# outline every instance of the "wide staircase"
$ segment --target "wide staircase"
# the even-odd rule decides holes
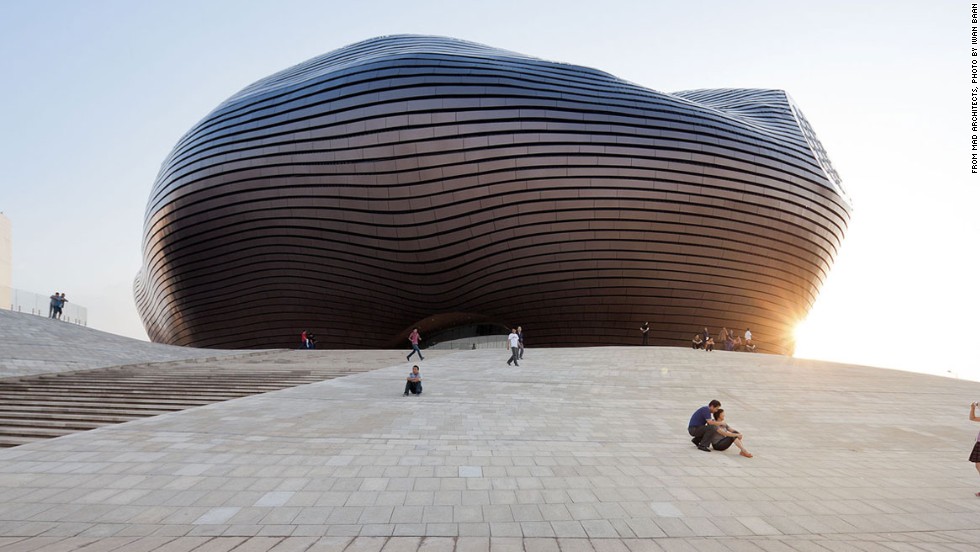
[[[10,447],[76,432],[246,396],[345,376],[394,364],[401,353],[391,352],[392,359],[379,359],[375,362],[338,362],[346,353],[341,351],[273,351],[216,360],[133,365],[0,379],[0,447]]]
[[[297,350],[221,351],[153,344],[36,316],[0,310],[0,447],[11,447],[118,423],[368,371],[404,362],[405,351],[318,351]]]

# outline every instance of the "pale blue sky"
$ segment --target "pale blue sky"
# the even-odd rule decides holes
[[[160,164],[180,136],[219,103],[253,81],[314,56],[373,36],[404,33],[437,34],[475,41],[539,57],[594,67],[660,91],[716,87],[769,87],[787,89],[814,126],[856,206],[846,245],[800,339],[800,355],[980,378],[980,366],[969,335],[978,315],[977,209],[980,179],[969,171],[970,27],[968,2],[741,1],[525,2],[454,1],[332,2],[323,1],[5,2],[0,20],[0,107],[4,130],[0,135],[0,207],[14,223],[14,287],[42,293],[61,290],[88,309],[91,327],[145,339],[132,299],[131,281],[140,263],[140,242],[146,198]]]

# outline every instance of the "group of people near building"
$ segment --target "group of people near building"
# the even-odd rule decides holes
[[[745,434],[735,429],[727,423],[725,411],[719,400],[711,400],[708,405],[698,408],[689,420],[688,431],[692,442],[700,451],[725,451],[733,445],[738,449],[741,456],[753,459],[753,455],[744,444]],[[751,329],[745,329],[743,338],[734,335],[734,331],[723,327],[718,339],[724,343],[725,350],[735,351],[739,350],[754,351]],[[513,327],[507,339],[512,354],[506,364],[519,366],[518,361],[523,359],[524,347],[523,331],[521,326]],[[418,365],[413,365],[406,379],[403,396],[418,396],[422,394],[422,376]],[[715,341],[706,328],[702,332],[696,335],[692,342],[694,348],[709,351],[713,349]],[[424,360],[419,347],[420,337],[419,328],[413,328],[408,338],[413,350],[407,357],[407,361],[417,353],[420,360]],[[980,474],[980,434],[968,459],[974,463]],[[980,402],[971,403],[970,420],[980,422],[980,416],[976,413]],[[642,326],[644,344],[647,345],[648,322]],[[312,334],[304,330],[303,335],[304,344],[312,339]],[[54,305],[55,293],[52,297],[52,310]],[[315,340],[313,344],[305,348],[315,348]],[[980,491],[975,495],[980,498]]]
[[[756,348],[755,344],[752,340],[752,333],[750,329],[746,329],[743,336],[737,336],[734,330],[723,328],[719,333],[716,340],[709,332],[706,326],[702,332],[697,333],[692,340],[692,348],[708,351],[713,351],[717,342],[727,351],[737,351],[754,352]],[[643,346],[649,346],[649,341],[650,327],[649,322],[644,322],[639,328],[641,334]]]
[[[301,348],[306,349],[316,349],[316,337],[313,333],[308,330],[304,330],[301,334]]]
[[[49,313],[49,318],[60,320],[62,315],[64,306],[68,301],[65,296],[65,293],[56,291],[53,295],[50,296]]]
[[[726,351],[736,351],[753,352],[756,350],[756,346],[752,339],[752,332],[748,327],[742,337],[736,335],[734,330],[723,327],[718,336],[717,342],[720,342]],[[697,333],[692,340],[692,348],[708,351],[713,351],[717,341],[711,336],[707,327],[705,327],[702,332]]]
[[[406,379],[406,383],[403,396],[416,395],[422,395],[422,387],[420,369],[418,365],[413,365],[411,371]],[[421,335],[417,326],[409,334],[408,339],[413,350],[407,355],[406,360],[410,360],[413,355],[418,354],[420,361],[424,360],[420,347]]]
[[[519,366],[519,361],[523,360],[524,350],[525,352],[523,330],[521,326],[517,326],[516,328],[512,328],[510,333],[507,337],[507,341],[511,351],[511,355],[507,363],[509,365]],[[410,373],[407,377],[403,396],[414,395],[420,395],[422,392],[422,380],[419,365],[413,365]],[[412,350],[406,357],[407,362],[417,353],[420,360],[424,360],[419,345],[421,338],[419,330],[417,327],[412,330],[408,337]]]

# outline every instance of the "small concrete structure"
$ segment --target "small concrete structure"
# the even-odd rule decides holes
[[[507,367],[505,351],[480,350],[430,356],[421,364],[426,392],[417,398],[400,396],[410,363],[144,419],[0,451],[0,550],[308,550],[345,552],[640,552],[670,550],[975,550],[980,540],[980,477],[967,459],[980,424],[968,422],[969,402],[980,399],[980,384],[896,371],[749,354],[638,347],[634,348],[529,349],[520,367]],[[756,458],[742,458],[734,451],[704,453],[693,447],[685,429],[692,411],[712,399],[719,399]]]

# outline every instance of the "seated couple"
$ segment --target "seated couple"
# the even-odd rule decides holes
[[[408,375],[403,396],[408,396],[410,392],[414,395],[422,395],[422,389],[421,376],[419,372],[419,366],[415,364],[412,368],[412,372]]]
[[[713,351],[714,345],[714,340],[709,336],[706,340],[702,338],[701,334],[696,334],[692,340],[692,349],[703,349],[707,351]]]
[[[690,420],[688,430],[693,442],[699,450],[710,451],[709,444],[716,450],[722,451],[727,449],[734,443],[740,450],[740,455],[749,458],[754,457],[744,446],[742,442],[744,435],[735,430],[725,423],[725,416],[720,401],[712,400],[708,406],[701,407],[696,411]]]

